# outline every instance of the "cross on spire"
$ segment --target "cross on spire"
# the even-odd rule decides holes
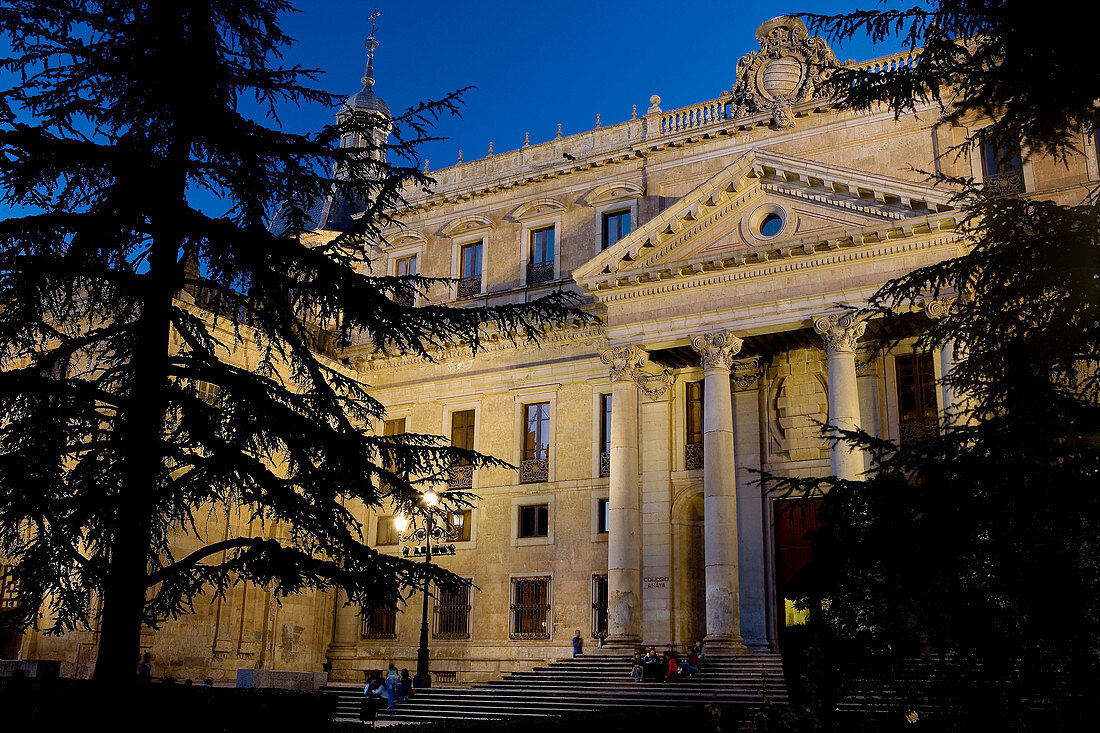
[[[378,42],[375,37],[377,29],[377,19],[381,16],[381,11],[376,7],[373,12],[369,17],[371,24],[371,29],[370,34],[366,40],[365,45],[368,55],[368,59],[366,72],[362,80],[365,89],[371,89],[374,83],[373,62],[374,53],[378,46]]]

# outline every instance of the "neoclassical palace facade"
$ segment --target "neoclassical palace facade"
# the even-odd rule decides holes
[[[434,362],[378,354],[365,344],[338,354],[389,408],[383,431],[430,433],[509,461],[516,469],[453,467],[449,488],[469,489],[478,497],[470,511],[448,516],[447,554],[434,560],[474,584],[469,591],[430,599],[432,671],[437,682],[480,680],[539,660],[566,656],[574,631],[614,646],[706,640],[711,653],[782,650],[783,629],[799,620],[783,589],[806,559],[814,510],[791,512],[757,485],[757,474],[858,476],[866,459],[822,438],[822,422],[904,441],[947,420],[956,398],[937,381],[951,365],[952,350],[915,354],[905,339],[946,305],[936,300],[887,324],[844,315],[892,277],[964,252],[968,244],[949,190],[929,184],[925,170],[972,178],[1007,194],[1038,194],[1076,204],[1098,176],[1095,134],[1082,132],[1082,155],[1067,162],[1020,158],[1014,151],[952,152],[981,119],[966,127],[941,126],[938,108],[895,119],[893,112],[842,113],[819,90],[838,62],[825,42],[792,17],[761,24],[753,50],[728,71],[729,90],[711,101],[665,111],[658,96],[628,120],[433,171],[431,189],[407,191],[409,206],[377,255],[376,270],[454,278],[454,286],[431,289],[421,299],[461,306],[527,302],[557,288],[577,291],[602,323],[548,333],[538,347],[490,337],[482,353],[460,349],[436,354]],[[421,624],[421,597],[364,618],[334,594],[316,593],[276,601],[262,587],[244,586],[145,637],[163,675],[232,679],[237,668],[331,670],[332,679],[354,680],[389,661],[413,669]],[[20,641],[24,658],[63,657],[71,674],[86,672],[95,646],[94,631],[58,639],[29,634]],[[415,554],[416,546],[384,511],[363,516],[370,543],[386,552]],[[318,238],[331,237],[355,210],[328,202],[318,209]],[[903,341],[892,352],[871,357],[861,344],[886,327]],[[369,83],[348,102],[388,115]],[[913,63],[913,54],[903,53],[857,65],[872,70]]]

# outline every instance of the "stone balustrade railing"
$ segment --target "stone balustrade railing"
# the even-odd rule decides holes
[[[862,62],[850,62],[844,65],[850,69],[872,72],[886,72],[895,71],[900,68],[911,68],[917,65],[921,49],[913,49]]]
[[[656,132],[660,134],[668,134],[684,130],[702,127],[730,118],[733,114],[733,106],[730,100],[720,98],[661,113],[659,128],[655,130],[649,131],[649,136]]]
[[[509,178],[549,177],[574,161],[594,160],[606,155],[617,155],[623,150],[647,141],[720,125],[737,117],[732,96],[728,92],[718,98],[667,111],[656,108],[642,119],[636,116],[617,124],[604,126],[565,137],[559,136],[542,143],[526,144],[521,148],[507,152],[494,154],[490,146],[488,156],[430,172],[436,182],[430,192],[421,190],[406,190],[406,198],[413,204],[439,193],[461,196]],[[918,62],[921,48],[899,52],[867,61],[846,63],[846,68],[875,72],[883,72],[912,67]],[[763,124],[772,118],[768,111],[744,116],[745,123],[752,124],[757,116]],[[651,101],[659,104],[659,96]],[[498,187],[511,187],[500,183]]]

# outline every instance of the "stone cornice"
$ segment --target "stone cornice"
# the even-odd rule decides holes
[[[476,355],[468,346],[455,345],[430,351],[430,361],[416,354],[384,355],[371,351],[371,345],[348,348],[344,353],[359,372],[374,372],[414,365],[424,366],[481,357],[487,354],[527,348],[528,343],[518,336],[515,344],[504,334],[493,330],[483,335]],[[543,346],[599,338],[603,336],[603,325],[570,326],[566,329],[555,329],[542,334],[538,342]]]
[[[894,236],[836,239],[830,239],[819,246],[783,247],[775,251],[763,250],[717,259],[699,260],[649,273],[622,276],[596,281],[589,292],[600,302],[627,299],[687,288],[775,275],[781,273],[832,265],[961,242],[961,236],[948,228],[945,232],[929,237],[910,236],[905,238]]]

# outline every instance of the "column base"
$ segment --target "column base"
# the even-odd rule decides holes
[[[750,655],[754,653],[747,647],[740,636],[713,636],[709,635],[704,638],[705,651],[707,656],[719,656]]]
[[[641,637],[632,635],[623,635],[621,636],[610,636],[605,639],[602,651],[609,651],[619,653],[625,650],[632,652],[642,646]]]

